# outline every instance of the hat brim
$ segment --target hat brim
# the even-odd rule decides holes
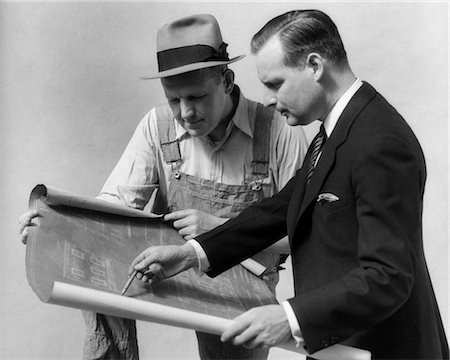
[[[234,62],[238,61],[245,57],[245,55],[240,55],[238,56],[226,61],[214,61],[202,62],[194,63],[175,68],[159,72],[151,76],[147,77],[141,77],[142,80],[148,80],[168,77],[178,75],[189,72],[206,68],[223,65],[227,65]]]

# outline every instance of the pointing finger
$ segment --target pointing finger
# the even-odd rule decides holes
[[[130,276],[135,270],[138,270],[138,274],[136,275],[139,275],[140,271],[146,268],[146,266],[142,266],[136,267],[136,266],[141,264],[150,254],[148,249],[144,251],[135,258],[131,264],[128,271],[128,272]]]
[[[136,270],[141,272],[145,270],[150,267],[153,263],[157,263],[161,257],[157,249],[152,249],[150,252],[150,249],[147,249],[136,258],[133,262],[131,268],[132,266],[132,271]]]

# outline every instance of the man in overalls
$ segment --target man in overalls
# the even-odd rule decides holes
[[[226,66],[244,57],[229,58],[216,19],[210,15],[197,15],[184,18],[164,26],[157,33],[157,43],[159,72],[148,79],[160,78],[169,104],[154,108],[142,119],[123,154],[101,191],[100,198],[109,201],[116,201],[133,208],[142,209],[148,205],[154,213],[166,213],[164,220],[171,221],[180,234],[187,240],[212,229],[238,214],[251,204],[278,192],[300,167],[307,148],[307,140],[301,127],[289,127],[279,113],[245,98],[234,82],[234,73]],[[138,351],[135,321],[89,312],[83,312],[87,328],[84,349],[84,359],[138,359]],[[267,359],[267,349],[252,350],[222,343],[218,336],[197,332],[200,359]],[[288,243],[266,250],[243,265],[262,277],[273,293],[278,280],[278,269],[289,250]],[[32,216],[24,216],[20,232],[28,225]]]

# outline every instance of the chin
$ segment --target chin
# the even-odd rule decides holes
[[[291,115],[292,116],[287,117],[286,120],[287,124],[291,126],[304,125],[305,125],[301,120]]]
[[[303,126],[308,125],[314,121],[314,119],[306,118],[308,117],[303,117],[295,116],[291,114],[289,114],[289,115],[286,119],[288,125],[292,126],[296,126],[300,125]]]
[[[208,134],[202,129],[186,129],[190,136],[195,137],[205,136]]]

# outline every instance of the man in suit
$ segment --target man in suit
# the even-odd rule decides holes
[[[137,257],[130,268],[141,271],[138,277],[144,281],[159,280],[173,275],[189,267],[197,266],[211,276],[217,275],[288,234],[293,262],[295,296],[282,304],[252,309],[238,317],[222,335],[222,340],[249,347],[275,345],[293,336],[310,354],[338,342],[370,350],[374,359],[449,359],[448,345],[424,257],[422,237],[422,212],[426,172],[424,156],[416,137],[402,117],[372,86],[356,77],[350,68],[342,41],[335,25],[325,13],[314,10],[288,12],[269,21],[253,38],[252,45],[259,77],[267,90],[266,102],[284,115],[290,125],[306,125],[318,119],[322,124],[320,132],[311,144],[302,167],[280,193],[245,210],[236,218],[182,246],[149,248]]]

